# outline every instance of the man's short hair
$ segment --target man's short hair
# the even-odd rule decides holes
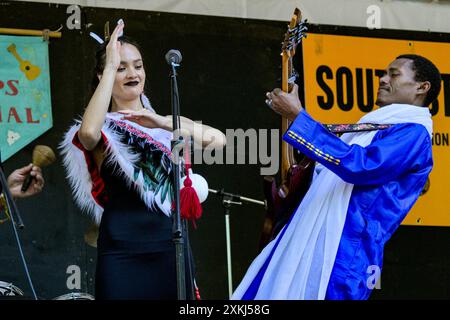
[[[435,65],[429,60],[421,56],[413,54],[404,54],[397,57],[396,59],[407,59],[412,60],[412,68],[415,72],[415,81],[423,82],[426,81],[430,82],[431,86],[430,90],[428,91],[424,102],[424,106],[427,106],[437,99],[441,88],[441,76],[439,71]]]

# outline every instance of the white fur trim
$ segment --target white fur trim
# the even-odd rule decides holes
[[[144,178],[141,171],[135,181],[134,178],[135,165],[140,161],[140,155],[133,152],[131,147],[121,142],[121,135],[108,127],[114,121],[118,121],[117,117],[113,115],[108,115],[102,131],[107,140],[106,151],[109,156],[107,160],[109,164],[114,164],[117,173],[121,175],[127,183],[128,187],[134,188],[149,209],[154,210],[158,207],[166,216],[171,216],[171,203],[168,196],[162,203],[160,194],[156,194],[150,190],[145,192],[144,183]],[[73,138],[78,131],[80,126],[80,120],[69,129],[59,147],[63,158],[63,162],[76,204],[91,216],[97,224],[100,224],[103,209],[96,201],[92,195],[92,180],[85,159],[83,151],[73,144]],[[127,121],[120,120],[127,124],[154,137],[156,141],[161,140],[165,148],[170,141],[171,133],[158,129],[147,129]],[[163,165],[166,171],[171,164],[166,160]]]
[[[66,175],[73,193],[75,202],[83,212],[89,214],[96,224],[100,224],[103,211],[103,209],[95,200],[91,193],[92,187],[92,180],[88,170],[87,164],[85,160],[84,153],[72,143],[74,136],[78,132],[80,125],[79,120],[77,123],[68,130],[59,146],[60,152],[63,157],[63,164],[66,170]]]
[[[145,108],[155,113],[156,113],[149,100],[147,96],[143,93],[141,95],[141,100]]]

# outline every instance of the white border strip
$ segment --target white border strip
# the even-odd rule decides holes
[[[450,34],[450,0],[328,0],[125,0],[28,0],[28,2],[42,2],[68,4],[77,4],[81,6],[131,9],[138,10],[218,16],[281,21],[289,21],[293,11],[296,6],[302,9],[303,14],[311,23],[347,26],[366,27],[369,16],[366,9],[373,4],[380,8],[381,20],[381,28],[420,31],[445,32]]]

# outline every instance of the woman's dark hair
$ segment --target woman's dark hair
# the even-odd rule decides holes
[[[429,60],[421,56],[413,54],[404,54],[397,57],[396,59],[407,59],[412,60],[412,68],[415,73],[415,81],[423,82],[427,81],[430,82],[431,86],[425,98],[424,105],[426,107],[431,103],[438,97],[441,87],[441,76],[439,71],[435,65]]]

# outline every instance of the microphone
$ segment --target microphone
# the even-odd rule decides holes
[[[179,64],[180,64],[182,60],[182,56],[179,50],[171,49],[166,53],[165,58],[168,64],[171,65],[172,63]]]

